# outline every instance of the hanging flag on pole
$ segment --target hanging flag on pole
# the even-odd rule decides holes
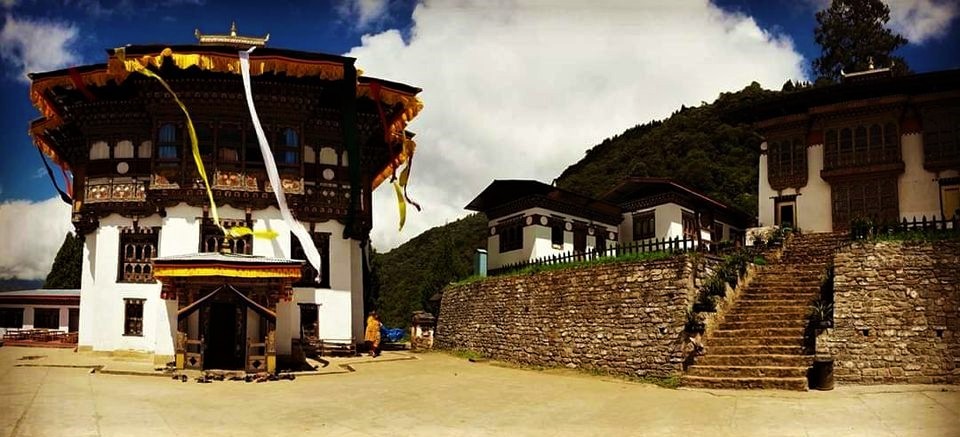
[[[282,217],[284,221],[299,241],[304,250],[307,260],[318,273],[322,271],[321,267],[322,261],[319,253],[310,235],[300,222],[294,218],[287,205],[281,179],[279,175],[273,154],[268,144],[254,105],[250,75],[249,54],[256,48],[253,47],[246,51],[239,51],[241,73],[248,107],[262,154],[265,167],[279,207]]]

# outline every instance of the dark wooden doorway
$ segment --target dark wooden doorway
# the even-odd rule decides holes
[[[68,313],[68,332],[78,332],[79,328],[79,308],[69,308]]]
[[[205,347],[204,360],[204,369],[244,369],[244,356],[245,346],[241,340],[243,337],[242,332],[245,325],[245,314],[244,307],[234,302],[211,302],[205,314],[207,319],[204,323],[205,327],[204,338]]]

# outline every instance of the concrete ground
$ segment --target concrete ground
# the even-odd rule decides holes
[[[840,387],[830,392],[724,391],[673,390],[570,372],[522,370],[485,363],[474,363],[435,352],[413,356],[403,352],[389,352],[376,359],[350,359],[355,372],[336,372],[262,384],[224,381],[205,384],[176,382],[169,378],[93,373],[84,368],[36,366],[103,364],[105,368],[149,371],[150,365],[131,359],[108,359],[64,350],[4,347],[0,349],[0,435],[33,436],[119,436],[188,435],[192,436],[283,435],[428,435],[451,436],[498,435],[589,435],[830,436],[960,436],[960,387],[916,386]],[[24,356],[44,357],[23,360]]]

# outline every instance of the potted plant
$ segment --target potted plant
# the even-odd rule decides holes
[[[693,309],[696,312],[717,312],[717,300],[720,299],[716,296],[712,296],[702,292],[699,297],[697,302],[694,304]]]
[[[696,333],[703,334],[705,331],[705,325],[706,317],[704,314],[690,310],[687,310],[687,320],[685,326],[685,331],[688,333],[694,334]]]
[[[822,300],[815,300],[811,307],[811,320],[816,328],[821,329],[832,328],[834,324],[833,321],[833,304]]]

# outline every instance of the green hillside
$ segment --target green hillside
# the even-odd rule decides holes
[[[740,91],[721,94],[715,102],[691,108],[683,107],[663,121],[653,121],[634,127],[591,148],[583,159],[567,168],[557,180],[559,187],[597,197],[612,188],[625,176],[671,177],[751,214],[756,214],[757,196],[757,164],[760,139],[746,126],[729,125],[721,120],[722,116],[776,94],[754,83]],[[461,220],[429,230],[397,248],[373,257],[375,301],[388,326],[407,326],[412,311],[422,309],[432,310],[428,299],[450,282],[472,275],[472,258],[475,248],[486,246],[486,218],[481,214],[473,214]]]
[[[440,309],[431,307],[430,298],[449,283],[471,275],[473,268],[473,254],[476,248],[486,248],[487,220],[482,214],[471,214],[462,219],[428,230],[404,244],[386,253],[372,255],[372,297],[384,323],[391,327],[408,326],[413,311],[424,309],[435,311]]]

